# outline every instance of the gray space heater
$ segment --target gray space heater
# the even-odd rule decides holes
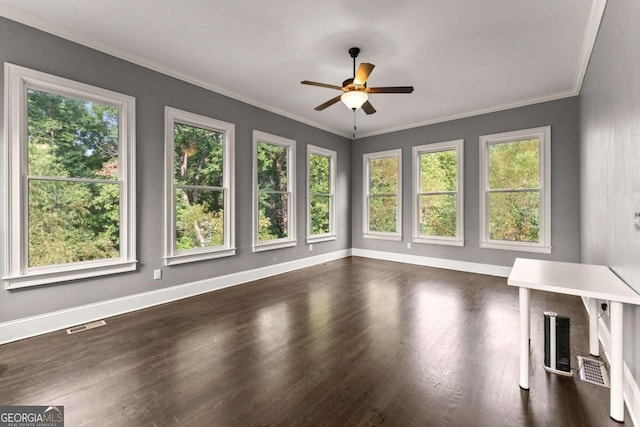
[[[544,367],[546,371],[556,374],[567,376],[572,376],[571,366],[570,345],[570,318],[561,316],[554,312],[544,312]]]

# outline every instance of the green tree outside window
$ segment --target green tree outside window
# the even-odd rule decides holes
[[[27,131],[28,135],[27,158],[28,175],[27,179],[28,219],[28,267],[37,267],[120,257],[120,190],[118,157],[119,153],[119,113],[117,108],[31,88],[27,91]]]
[[[369,170],[368,217],[369,221],[368,228],[369,232],[398,233],[398,218],[399,168],[399,158],[395,156],[390,157],[374,158],[369,160]]]
[[[258,204],[258,221],[259,241],[264,241],[287,238],[289,231],[289,202],[290,194],[288,188],[288,151],[287,147],[259,141],[257,147]]]
[[[489,187],[487,196],[488,210],[488,233],[491,240],[522,242],[540,242],[540,178],[539,174],[540,162],[540,139],[535,139],[489,144],[488,171],[488,179]]]

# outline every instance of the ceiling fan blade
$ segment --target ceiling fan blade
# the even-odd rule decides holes
[[[322,83],[311,81],[305,80],[300,82],[302,84],[321,87],[339,90],[342,90],[342,87],[340,86]]]
[[[354,79],[354,84],[359,85],[364,85],[367,79],[375,66],[374,64],[366,63],[361,63],[359,66]]]
[[[339,95],[320,105],[319,105],[316,107],[315,108],[316,111],[321,111],[334,104],[339,101],[340,101],[341,97],[341,95]]]
[[[368,115],[376,113],[376,111],[375,109],[369,101],[366,101],[361,107],[366,114]]]
[[[367,88],[367,92],[370,93],[412,93],[414,89],[413,86],[400,86],[396,87],[375,87]]]

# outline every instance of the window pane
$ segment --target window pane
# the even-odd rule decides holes
[[[539,191],[529,191],[525,192],[515,192],[493,193],[488,193],[489,231],[489,239],[496,240],[530,242],[539,242],[539,235],[540,195]]]
[[[209,191],[176,189],[176,221],[175,226],[176,250],[180,251],[224,245],[224,193],[220,191]]]
[[[118,179],[118,126],[119,114],[117,108],[28,88],[27,92],[28,112],[27,122],[28,130],[28,173],[33,176],[51,176],[85,178]]]
[[[259,241],[285,238],[288,236],[288,194],[260,193],[259,198]]]
[[[329,194],[330,190],[330,158],[322,155],[311,154],[309,157],[309,166],[310,194]]]
[[[419,196],[420,236],[429,236],[452,237],[456,237],[456,195],[450,194],[444,195],[423,195]]]
[[[457,191],[457,154],[455,150],[424,153],[420,154],[420,192]]]
[[[178,123],[174,123],[174,175],[176,184],[212,186],[217,187],[223,186],[223,152],[224,133]]]
[[[369,230],[377,232],[397,232],[397,225],[396,221],[397,217],[397,196],[370,196],[369,201]]]
[[[288,151],[286,147],[260,142],[257,145],[258,188],[261,190],[282,191],[287,191],[287,157]]]
[[[29,204],[28,221],[29,243],[28,266],[33,267],[112,258],[119,257],[120,234],[119,185],[53,181],[46,181],[31,179],[28,186],[28,200]]]
[[[311,235],[322,234],[326,234],[330,233],[330,210],[331,196],[311,196],[310,201],[310,209],[311,231]]]
[[[397,194],[398,190],[398,157],[387,157],[389,158],[374,159],[370,161],[370,166],[369,170],[370,178],[370,195],[381,194]]]
[[[495,144],[489,144],[489,189],[509,189],[532,188],[539,188],[540,183],[539,174],[539,165],[540,139],[526,140]]]

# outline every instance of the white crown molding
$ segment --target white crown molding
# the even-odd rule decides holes
[[[589,62],[593,51],[606,6],[608,0],[594,0],[584,37],[580,57],[580,61],[575,83],[575,92],[579,95],[587,71]]]
[[[514,103],[447,116],[416,123],[383,129],[358,135],[353,138],[353,133],[340,131],[296,115],[259,102],[247,97],[189,76],[140,57],[126,52],[99,41],[69,30],[48,21],[0,4],[0,16],[43,31],[127,61],[161,73],[270,112],[349,139],[358,139],[450,121],[545,102],[571,97],[579,94],[606,5],[606,0],[594,0],[580,56],[580,63],[576,77],[574,89]]]
[[[435,119],[386,129],[357,135],[355,139],[359,139],[394,132],[441,123],[447,122],[455,120],[477,116],[490,113],[512,109],[562,99],[578,95],[580,93],[573,90],[560,93],[509,104],[505,104],[501,106],[471,111],[471,112],[441,117]]]
[[[342,132],[313,121],[259,102],[247,97],[192,77],[139,56],[124,51],[107,44],[57,25],[48,21],[0,4],[0,16],[84,46],[166,75],[256,107],[319,129],[350,139],[353,135],[349,132]]]

